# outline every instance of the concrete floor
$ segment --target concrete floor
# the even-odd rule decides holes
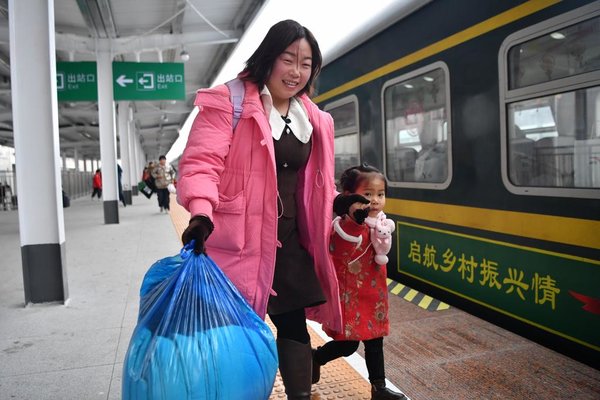
[[[157,259],[178,253],[180,246],[179,235],[187,225],[188,215],[173,205],[170,215],[160,213],[154,197],[150,200],[136,195],[131,206],[119,208],[120,224],[104,225],[102,202],[84,199],[73,200],[70,208],[65,209],[65,228],[70,301],[65,305],[39,305],[24,307],[23,285],[17,211],[0,211],[0,400],[57,400],[120,399],[122,363],[137,317],[140,284],[145,271]],[[414,400],[513,399],[567,399],[600,400],[600,371],[594,369],[454,308],[438,311],[427,311],[397,296],[390,295],[391,335],[384,340],[387,376],[390,382]],[[338,360],[322,367],[322,380],[313,387],[313,399],[370,399],[369,386],[366,380],[362,345],[357,355],[347,360]],[[278,377],[270,399],[285,399],[282,386]],[[311,332],[314,347],[325,339],[315,325]]]

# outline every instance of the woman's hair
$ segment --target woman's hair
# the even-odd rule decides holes
[[[372,179],[374,173],[385,182],[385,189],[387,193],[387,181],[384,175],[376,168],[363,162],[363,165],[354,166],[347,169],[343,172],[340,178],[340,185],[343,192],[355,193],[356,189],[366,180]]]
[[[306,93],[310,94],[312,90],[312,85],[321,70],[322,62],[322,56],[317,42],[312,33],[305,27],[293,20],[285,20],[279,22],[272,26],[259,46],[246,62],[246,66],[239,76],[241,79],[250,81],[258,84],[260,91],[264,87],[269,78],[276,60],[292,43],[299,39],[306,39],[311,48],[312,54],[312,59],[311,74],[307,83],[304,88],[299,91],[298,96]]]

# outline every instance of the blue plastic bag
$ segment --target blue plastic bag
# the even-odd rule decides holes
[[[127,400],[178,400],[193,399],[213,400],[268,399],[273,387],[278,365],[277,352],[274,337],[268,326],[253,310],[230,281],[209,257],[195,254],[187,245],[178,255],[159,260],[146,272],[140,291],[141,300],[138,322],[131,338],[123,368],[122,399]]]

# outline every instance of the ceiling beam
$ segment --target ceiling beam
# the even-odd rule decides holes
[[[160,125],[154,126],[150,126],[141,128],[137,131],[141,134],[149,134],[158,132],[162,130],[163,131],[177,131],[179,128],[179,124],[165,124],[167,125],[158,126]]]
[[[108,38],[115,38],[119,36],[114,19],[110,3],[110,0],[95,0],[100,11],[100,13],[104,26]],[[88,1],[94,1],[90,0]]]
[[[77,0],[80,11],[85,21],[91,36],[94,38],[116,38],[118,34],[109,0]]]
[[[205,45],[214,45],[238,42],[242,32],[236,31],[225,32],[231,37],[225,38],[217,32],[204,32],[190,32],[178,34],[154,34],[141,37],[137,36],[114,39],[96,39],[77,35],[57,33],[55,34],[56,42],[56,50],[68,52],[95,53],[98,47],[111,49],[115,55],[120,54],[131,54],[145,52],[178,48],[182,45],[192,45],[196,46]]]

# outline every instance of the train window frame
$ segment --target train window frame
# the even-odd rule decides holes
[[[509,166],[509,159],[511,155],[509,147],[509,107],[520,102],[541,100],[545,97],[567,94],[575,91],[600,87],[600,70],[595,70],[521,87],[510,89],[510,65],[509,52],[514,47],[571,26],[600,16],[600,2],[596,2],[539,23],[513,33],[505,39],[500,47],[498,56],[499,78],[500,137],[501,151],[501,172],[503,184],[510,193],[521,195],[583,198],[592,199],[600,199],[600,188],[569,187],[551,186],[535,186],[517,185],[511,181]]]
[[[444,190],[449,187],[453,177],[452,125],[452,111],[450,91],[450,75],[448,65],[442,61],[437,61],[388,80],[383,85],[380,93],[381,105],[381,118],[383,138],[382,142],[383,170],[390,187],[422,189],[439,190]],[[445,102],[447,145],[447,174],[446,179],[442,182],[395,181],[391,179],[388,172],[387,153],[387,139],[385,105],[385,91],[390,87],[412,79],[416,77],[438,69],[442,70],[445,81],[445,91],[444,89]]]
[[[360,137],[360,123],[359,104],[359,100],[357,96],[352,94],[331,102],[324,105],[323,109],[325,112],[329,112],[333,109],[341,107],[348,104],[353,103],[354,105],[356,128],[355,132],[353,128],[342,128],[339,132],[335,131],[335,120],[334,123],[334,139],[341,136],[347,136],[356,133],[356,141],[358,153],[358,162],[354,165],[360,165],[362,162],[362,149]],[[338,182],[339,177],[336,175],[336,182]],[[334,150],[334,160],[336,155]],[[339,171],[340,175],[344,171]]]

